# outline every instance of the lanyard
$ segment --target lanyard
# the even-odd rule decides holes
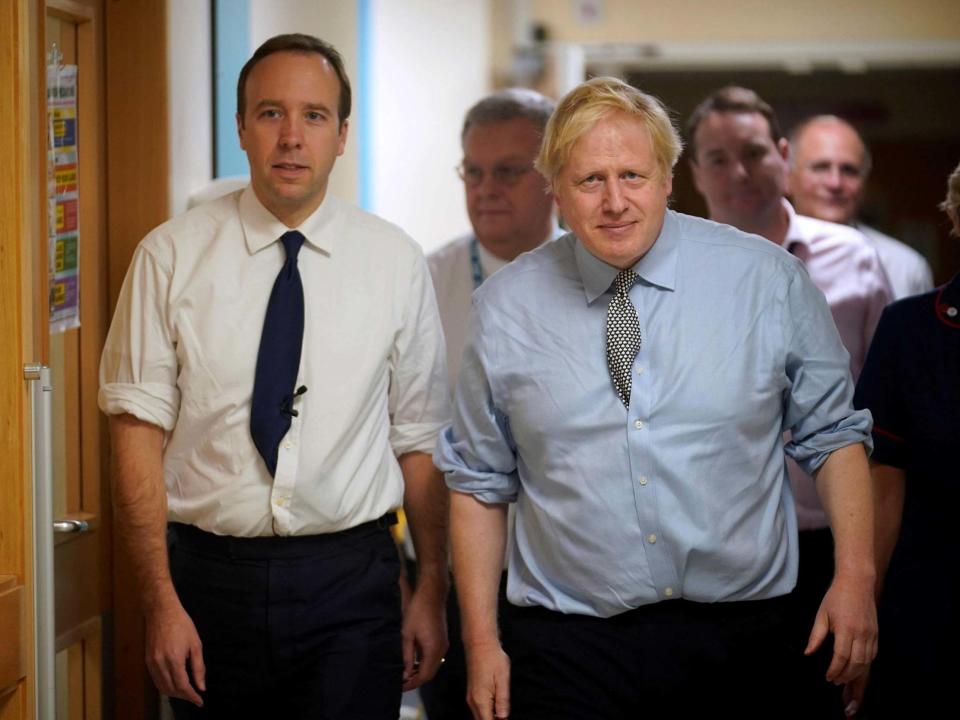
[[[472,272],[474,290],[478,289],[484,281],[484,275],[479,256],[479,244],[475,236],[470,241],[470,257]]]

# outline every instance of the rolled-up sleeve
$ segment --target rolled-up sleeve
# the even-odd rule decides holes
[[[853,388],[848,356],[842,344],[825,298],[804,272],[797,272],[790,279],[784,303],[784,327],[788,328],[786,370],[789,385],[785,400],[784,427],[792,432],[784,451],[808,474],[814,473],[834,450],[863,442],[868,452],[872,449],[871,432],[872,419],[868,410],[853,410]]]
[[[482,319],[475,308],[470,321],[457,387],[452,424],[440,435],[434,457],[435,465],[445,473],[447,486],[452,490],[472,495],[484,503],[496,504],[516,501],[519,486],[517,468],[516,447],[509,430],[509,418],[497,407],[490,381],[490,369],[484,350],[490,341],[484,331]]]
[[[142,243],[136,251],[124,281],[100,361],[98,405],[108,415],[129,413],[144,421],[172,431],[179,413],[180,395],[177,385],[178,367],[174,334],[167,312],[171,271]]]
[[[399,456],[409,452],[432,452],[441,429],[449,421],[450,409],[444,338],[434,291],[425,260],[418,251],[412,266],[403,323],[396,337],[390,359],[390,375],[389,410],[391,418],[390,441],[394,454]]]

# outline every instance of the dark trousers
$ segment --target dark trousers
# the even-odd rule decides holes
[[[403,666],[400,634],[399,559],[385,519],[339,533],[304,537],[232,538],[212,535],[189,526],[171,524],[170,563],[175,588],[183,605],[197,627],[203,647],[207,688],[202,709],[183,701],[171,700],[177,720],[192,718],[249,718],[395,720],[399,714]]]
[[[797,582],[794,592],[798,607],[796,632],[802,637],[805,645],[813,628],[813,624],[821,603],[832,581],[834,572],[834,545],[830,528],[814,530],[803,530],[799,532],[799,565]],[[801,670],[809,703],[816,711],[815,718],[827,720],[844,718],[843,689],[826,681],[825,676],[832,658],[833,648],[833,636],[829,635],[815,655],[802,659]]]
[[[789,597],[749,602],[702,604],[681,600],[659,602],[606,619],[557,613],[540,608],[513,608],[507,651],[511,659],[511,720],[562,720],[625,720],[644,717],[697,718],[703,717],[768,718],[811,718],[797,676],[798,661],[803,649],[792,632],[794,603]]]

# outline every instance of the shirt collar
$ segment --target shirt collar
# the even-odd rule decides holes
[[[264,207],[257,197],[251,185],[248,185],[241,194],[239,201],[239,212],[248,251],[252,255],[275,242],[286,232],[291,230]],[[318,208],[296,229],[304,235],[306,242],[327,255],[331,254],[336,233],[329,230],[334,226],[338,216],[338,201],[328,192]]]
[[[809,250],[811,245],[811,241],[804,233],[802,228],[797,220],[798,215],[790,202],[786,199],[782,197],[781,202],[788,216],[788,230],[782,247],[789,252],[794,253],[793,245],[802,245],[805,250]]]
[[[674,290],[676,285],[676,269],[679,253],[679,222],[674,212],[667,209],[659,236],[649,250],[631,269],[647,284],[657,286],[667,290]],[[594,301],[608,290],[619,272],[619,269],[604,262],[590,253],[578,239],[575,246],[575,256],[588,304]]]
[[[509,261],[503,259],[495,255],[488,250],[475,238],[478,258],[484,277],[488,277],[508,264]]]

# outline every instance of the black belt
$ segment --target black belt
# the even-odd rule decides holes
[[[234,558],[259,559],[304,557],[332,549],[344,543],[375,536],[397,523],[397,513],[390,512],[378,519],[336,532],[312,535],[240,537],[219,535],[202,530],[192,525],[174,522],[168,523],[168,543],[195,551]]]

